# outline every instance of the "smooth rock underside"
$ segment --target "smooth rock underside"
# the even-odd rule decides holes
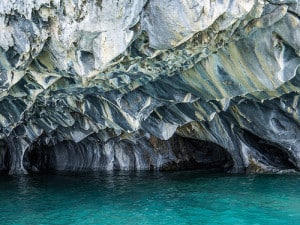
[[[7,171],[12,174],[40,171],[57,170],[83,171],[88,170],[148,170],[199,169],[235,172],[277,172],[296,171],[300,169],[300,15],[300,0],[173,0],[1,0],[0,5],[0,170]]]

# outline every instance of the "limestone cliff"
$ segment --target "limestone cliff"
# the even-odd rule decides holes
[[[300,170],[300,68],[300,4],[298,0],[153,0],[1,0],[0,8],[0,170],[6,170],[10,173],[25,173],[29,171],[60,170],[84,170],[179,169],[192,168],[215,169],[233,172],[270,172]]]

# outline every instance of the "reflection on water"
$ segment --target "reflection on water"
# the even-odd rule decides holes
[[[78,174],[55,174],[12,176],[0,175],[0,218],[1,224],[151,224],[268,224],[299,224],[300,218],[300,175],[295,174],[289,175],[254,175],[248,176],[240,175],[204,174],[198,171],[184,171],[180,172],[109,172]]]

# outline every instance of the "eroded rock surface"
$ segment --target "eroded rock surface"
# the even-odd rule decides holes
[[[300,0],[253,0],[249,1],[237,0],[210,1],[202,0],[120,0],[116,1],[100,0],[5,0],[0,3],[0,168],[11,173],[24,173],[32,171],[57,170],[106,170],[119,169],[123,170],[190,169],[195,168],[219,170],[233,172],[275,172],[300,170],[300,88]]]

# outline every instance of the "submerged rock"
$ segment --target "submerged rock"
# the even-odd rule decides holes
[[[299,114],[300,60],[300,4],[298,0],[276,1],[251,0],[198,1],[134,0],[105,1],[63,0],[15,0],[0,2],[0,170],[6,170],[10,173],[24,173],[33,171],[64,170],[154,170],[191,169],[195,168],[233,172],[280,172],[300,169],[300,118]]]

